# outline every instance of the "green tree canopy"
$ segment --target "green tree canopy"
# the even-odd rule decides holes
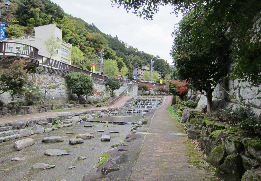
[[[159,79],[159,73],[155,71],[153,71],[152,74],[152,78],[155,82],[156,81]]]
[[[50,56],[50,60],[52,56],[57,53],[57,49],[58,51],[61,47],[61,40],[57,39],[53,34],[51,37],[47,39],[44,43],[46,48],[46,50],[49,54]]]
[[[120,73],[119,73],[122,77],[123,79],[125,77],[128,72],[128,68],[124,65],[124,67],[122,67]]]
[[[117,61],[116,60],[108,59],[104,61],[104,74],[110,76],[114,76],[118,75],[119,71],[117,64]]]
[[[150,75],[149,71],[144,71],[143,75],[143,79],[146,81],[149,81],[150,79]]]
[[[161,6],[169,5],[173,6],[173,10],[176,14],[180,11],[185,14],[192,10],[192,9],[202,11],[201,7],[204,6],[204,9],[208,12],[205,16],[206,20],[204,23],[203,27],[222,24],[222,25],[227,27],[226,36],[233,40],[232,52],[234,64],[234,70],[233,74],[235,78],[247,80],[257,85],[261,83],[261,56],[260,52],[261,48],[260,18],[261,0],[224,0],[220,1],[212,0],[207,1],[205,0],[152,0],[134,0],[130,1],[120,0],[111,0],[114,4],[122,6],[128,11],[131,11],[138,15],[147,19],[152,19],[154,14],[158,12]]]
[[[80,47],[74,46],[72,46],[71,55],[71,63],[74,65],[78,65],[78,66],[82,64],[83,64],[84,60],[85,59],[84,54],[79,48]]]
[[[82,72],[74,72],[72,73],[71,73],[66,77],[66,81],[68,89],[69,91],[70,89],[72,94],[76,94],[78,98],[78,102],[81,95],[86,95],[90,94],[93,90],[93,80],[90,75],[87,74]]]
[[[25,61],[17,60],[11,64],[9,68],[4,70],[0,75],[0,83],[1,93],[7,92],[8,91],[12,98],[13,101],[14,97],[14,96],[23,93],[25,90],[25,86],[29,83],[28,80],[27,70],[25,69],[26,65],[26,63]]]
[[[224,25],[204,26],[205,16],[206,11],[191,11],[180,21],[179,25],[179,29],[176,31],[172,53],[178,72],[179,76],[182,80],[186,80],[192,84],[192,86],[201,91],[205,91],[207,95],[208,105],[208,111],[212,110],[211,109],[213,87],[227,74],[228,68],[231,62],[229,58],[230,52],[230,47],[231,43],[227,39],[225,35],[227,29]]]
[[[111,98],[113,95],[114,90],[119,89],[121,87],[120,80],[115,77],[109,77],[106,84],[104,85],[108,86],[108,87],[110,90]]]

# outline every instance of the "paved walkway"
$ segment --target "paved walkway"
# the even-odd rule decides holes
[[[15,121],[23,120],[27,119],[40,117],[51,116],[56,115],[62,113],[60,112],[44,112],[42,113],[37,113],[25,115],[21,115],[5,117],[0,118],[0,123]],[[84,108],[79,109],[67,110],[61,112],[76,112],[88,110],[97,110],[111,108],[115,108],[120,106],[126,102],[126,101],[132,97],[129,96],[125,96],[113,105],[106,107],[89,108],[83,109]]]
[[[145,138],[143,146],[138,159],[135,165],[132,170],[130,180],[141,181],[141,180],[152,181],[160,180],[161,181],[167,181],[171,180],[180,181],[189,181],[206,180],[204,177],[205,171],[196,168],[188,163],[189,157],[187,154],[187,150],[188,148],[184,142],[187,140],[187,136],[159,134],[147,134]],[[156,111],[148,132],[151,133],[177,133],[179,132],[176,126],[176,122],[168,112],[168,111],[165,109],[171,105],[172,96],[167,96],[165,100],[164,105]]]

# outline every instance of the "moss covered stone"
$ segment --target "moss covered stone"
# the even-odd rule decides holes
[[[241,156],[237,154],[233,154],[226,157],[223,164],[218,167],[216,171],[216,175],[226,181],[234,180],[235,181],[240,181],[244,172],[243,166],[243,162]]]
[[[251,139],[250,141],[249,139],[245,145],[245,147],[251,147],[256,151],[261,151],[261,144],[260,140],[255,139]]]
[[[225,146],[223,145],[219,145],[213,148],[208,156],[207,161],[214,166],[217,167],[223,163],[225,156],[226,152],[225,151]]]

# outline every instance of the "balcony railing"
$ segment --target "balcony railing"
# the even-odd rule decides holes
[[[26,44],[14,42],[7,41],[9,42],[0,42],[0,56],[12,56],[23,57],[32,59],[37,60],[38,54],[38,49],[32,46]]]

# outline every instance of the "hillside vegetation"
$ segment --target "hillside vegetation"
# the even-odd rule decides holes
[[[18,1],[12,1],[11,5],[7,8],[2,9],[2,21],[6,22],[6,38],[13,38],[25,36],[34,36],[34,27],[48,24],[55,23],[57,27],[62,28],[63,36],[63,41],[71,44],[74,46],[73,51],[78,52],[72,59],[73,64],[82,68],[90,70],[90,63],[93,62],[99,66],[101,54],[103,54],[103,58],[116,60],[119,70],[126,66],[129,70],[130,73],[133,67],[139,67],[144,64],[148,66],[153,58],[155,64],[154,69],[155,71],[159,71],[164,77],[170,69],[169,64],[164,60],[159,57],[154,57],[151,55],[131,46],[126,46],[127,44],[117,38],[100,31],[94,24],[90,24],[79,18],[66,14],[60,6],[48,0],[22,0]],[[3,0],[1,0],[1,5],[3,5]]]

